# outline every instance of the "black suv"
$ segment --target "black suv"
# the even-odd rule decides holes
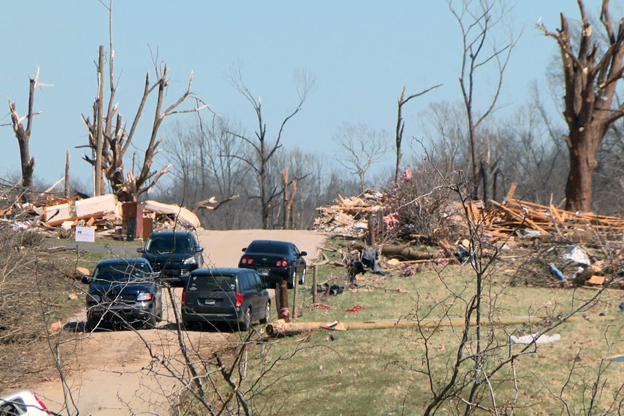
[[[300,284],[305,284],[306,262],[303,256],[307,255],[306,251],[300,252],[296,245],[290,242],[270,240],[253,240],[250,245],[242,250],[244,253],[239,262],[238,267],[256,270],[262,279],[271,286],[283,279],[287,281],[289,288],[294,288],[295,279],[298,279]]]
[[[162,318],[162,287],[155,278],[155,274],[148,261],[142,258],[129,258],[125,259],[109,259],[98,262],[91,278],[85,277],[82,282],[89,285],[87,297],[87,330],[95,328],[101,321],[124,323],[130,325],[140,323],[150,327],[155,327],[157,322]]]
[[[148,260],[155,272],[160,272],[161,280],[170,282],[173,285],[183,285],[190,272],[203,266],[203,249],[199,244],[194,234],[188,231],[165,231],[152,233],[148,238],[144,247],[138,247],[137,252],[142,253],[142,257]]]
[[[221,322],[228,322],[234,328],[245,331],[249,330],[253,321],[268,323],[270,315],[270,298],[263,282],[255,271],[237,268],[214,268],[212,269],[198,269],[191,273],[184,287],[181,310],[183,323],[213,324]]]

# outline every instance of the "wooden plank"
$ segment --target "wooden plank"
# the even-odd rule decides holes
[[[502,205],[494,201],[492,201],[492,203],[498,206],[502,209],[507,212],[511,215],[515,217],[519,220],[524,222],[528,224],[535,229],[536,229],[544,233],[548,233],[543,228],[537,225],[537,224],[527,217],[523,217],[513,211]]]
[[[512,199],[515,192],[517,186],[517,182],[512,182],[506,196],[506,202],[510,201]]]

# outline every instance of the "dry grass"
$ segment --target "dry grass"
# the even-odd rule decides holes
[[[279,363],[263,382],[266,386],[281,378],[255,401],[259,408],[272,408],[271,414],[306,415],[363,415],[420,414],[431,397],[428,378],[425,374],[425,347],[423,336],[428,338],[428,348],[434,384],[448,379],[458,344],[461,329],[445,327],[434,333],[408,329],[332,332],[323,330],[275,341],[264,349],[263,362],[268,363],[278,359]],[[584,314],[595,315],[602,313],[616,316],[615,320],[581,320],[562,324],[553,332],[561,335],[561,341],[528,349],[530,353],[515,360],[518,400],[512,405],[515,392],[510,366],[492,378],[498,409],[509,412],[514,407],[516,415],[560,414],[566,401],[572,415],[582,413],[587,406],[603,358],[616,353],[624,353],[621,318],[618,307],[624,292],[610,289]],[[429,317],[462,317],[465,305],[449,296],[449,292],[469,294],[473,287],[474,273],[468,265],[439,269],[429,268],[416,275],[405,278],[367,274],[358,288],[336,296],[325,297],[320,301],[333,309],[308,308],[299,320],[310,322],[392,320],[414,320],[430,312]],[[553,318],[569,312],[596,294],[596,290],[511,287],[508,270],[514,265],[499,263],[486,288],[487,309],[493,317],[537,315]],[[520,325],[495,328],[492,333],[494,348],[486,360],[492,366],[504,359],[512,352],[518,352],[523,346],[507,344],[507,335],[521,335],[538,332],[545,327],[544,323],[537,321]],[[624,381],[621,363],[604,364],[606,368],[601,376],[600,393],[596,398],[598,414],[606,414]],[[457,401],[449,401],[441,413],[456,414]],[[323,275],[346,275],[344,269],[325,270]],[[344,311],[357,304],[368,308],[356,313]],[[474,365],[468,361],[463,367],[467,371]],[[483,398],[484,405],[491,405],[489,398]],[[473,343],[468,343],[468,350],[475,348]]]

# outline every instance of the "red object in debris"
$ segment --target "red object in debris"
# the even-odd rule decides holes
[[[366,307],[362,306],[358,304],[357,304],[352,307],[352,308],[343,310],[346,312],[358,312],[362,310],[369,309]]]

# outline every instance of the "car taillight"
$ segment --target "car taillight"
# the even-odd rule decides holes
[[[184,303],[186,302],[186,292],[184,291],[183,290],[181,298],[181,302]]]
[[[236,293],[236,301],[235,306],[237,307],[241,307],[243,303],[243,294],[241,293]]]
[[[35,395],[34,394],[35,399],[41,408],[43,410],[47,410],[47,408],[43,402]]]
[[[254,264],[254,260],[251,258],[244,256],[241,259],[240,263],[246,265],[252,265]]]
[[[288,267],[289,263],[288,263],[287,259],[283,258],[285,259],[278,260],[276,264],[276,267]]]

